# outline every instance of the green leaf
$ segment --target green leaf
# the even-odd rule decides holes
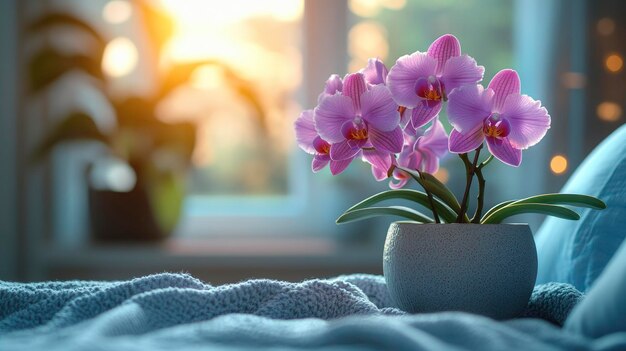
[[[347,210],[346,212],[368,207],[372,205],[386,200],[395,199],[403,199],[415,202],[431,210],[430,201],[426,193],[419,191],[407,189],[395,189],[393,190],[388,190],[374,195],[358,203]],[[457,217],[456,213],[440,200],[436,198],[432,198],[438,214],[448,223],[453,223]]]
[[[510,204],[516,201],[517,200],[508,200],[503,202],[502,202],[494,206],[488,211],[485,213],[481,219],[481,223],[488,217],[493,213],[501,208]]]
[[[406,172],[410,175],[425,189],[441,200],[458,215],[460,211],[460,205],[454,194],[442,183],[432,175],[428,173],[422,172],[421,175],[417,171],[401,167],[396,167],[399,169]],[[469,218],[465,216],[466,222],[469,222]]]
[[[556,193],[554,194],[544,194],[530,197],[516,201],[515,204],[531,203],[552,204],[559,204],[598,209],[605,209],[606,205],[604,202],[592,196],[577,194],[562,194]]]
[[[380,216],[386,216],[386,215],[402,217],[420,223],[432,223],[433,220],[420,212],[407,207],[399,206],[391,206],[387,207],[372,207],[359,209],[352,211],[346,212],[339,217],[335,222],[339,224],[365,219]]]
[[[91,117],[85,113],[79,112],[72,113],[59,124],[54,127],[52,131],[48,134],[38,146],[32,156],[32,161],[39,161],[46,156],[59,144],[64,142],[84,140],[94,140],[108,143],[109,139],[106,135],[102,134]]]
[[[536,213],[543,214],[571,220],[577,220],[581,217],[577,213],[563,206],[547,204],[528,203],[518,204],[513,203],[498,209],[500,210],[495,211],[488,217],[482,221],[482,224],[494,224],[501,223],[504,219],[514,215],[526,213]]]
[[[168,172],[157,175],[152,174],[148,182],[148,191],[149,199],[152,211],[157,222],[163,233],[170,233],[175,227],[179,221],[185,192],[185,175],[173,172]]]

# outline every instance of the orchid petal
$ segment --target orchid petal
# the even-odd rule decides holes
[[[446,63],[441,76],[441,80],[444,84],[447,93],[450,94],[454,89],[464,85],[472,84],[473,85],[479,83],[483,78],[484,70],[484,66],[478,66],[475,60],[471,57],[467,55],[463,55],[450,58]]]
[[[459,40],[454,36],[450,34],[447,34],[440,37],[433,42],[427,50],[427,54],[437,60],[436,74],[440,76],[448,59],[461,55],[461,46]]]
[[[508,138],[496,139],[498,138],[487,137],[487,145],[490,152],[498,159],[504,163],[512,166],[517,167],[521,164],[522,158],[522,151],[512,146],[511,142]]]
[[[331,96],[326,96],[314,110],[316,128],[319,134],[322,138],[330,143],[336,143],[342,141],[344,137],[341,132],[341,127],[345,122],[353,119],[355,115],[353,104],[350,98],[342,95],[335,95]]]
[[[425,100],[421,100],[416,107],[412,109],[411,120],[412,125],[415,129],[419,128],[423,126],[429,122],[438,115],[441,110],[442,106],[441,101],[431,102]]]
[[[313,172],[316,173],[323,169],[328,163],[329,163],[330,159],[327,155],[317,155],[313,158],[311,166]],[[321,156],[327,156],[325,157],[319,157]]]
[[[363,74],[359,73],[352,73],[354,74],[349,74],[344,78],[343,85],[343,89],[342,94],[351,98],[353,103],[354,109],[358,114],[361,110],[361,95],[367,91],[367,86]]]
[[[435,119],[432,125],[427,129],[422,137],[420,137],[415,145],[416,149],[421,149],[419,150],[427,149],[431,151],[437,157],[443,157],[448,151],[448,135],[439,119]]]
[[[492,90],[484,90],[483,85],[466,85],[452,91],[447,98],[449,98],[447,110],[449,121],[456,130],[463,133],[475,129],[477,125],[482,125],[484,119],[490,116],[494,94]]]
[[[402,188],[408,183],[409,179],[408,177],[401,177],[403,178],[395,177],[395,176],[393,177],[399,181],[396,183],[393,182],[393,180],[390,180],[389,185],[390,188],[395,189],[400,189]]]
[[[392,157],[390,153],[386,152],[382,152],[378,150],[363,150],[362,156],[364,160],[372,165],[372,171],[373,175],[378,182],[387,178],[388,178],[387,173],[392,164]]]
[[[375,167],[371,167],[371,171],[373,176],[375,180],[379,182],[384,180],[388,178],[387,172],[379,168]]]
[[[439,169],[439,158],[433,153],[429,150],[425,149],[421,151],[421,163],[419,167],[420,171],[433,174]]]
[[[331,96],[336,94],[337,92],[341,92],[342,90],[343,85],[341,77],[336,74],[332,74],[327,80],[325,84],[325,88],[323,92],[318,96],[318,103],[320,103],[323,98],[327,96]]]
[[[336,175],[341,173],[349,166],[352,161],[352,159],[348,159],[344,160],[331,160],[330,163],[330,168],[331,174]]]
[[[374,128],[369,128],[369,139],[373,146],[377,149],[381,151],[387,151],[391,153],[396,153],[401,152],[404,140],[402,130],[398,125],[394,130],[386,132],[382,131],[379,131]],[[332,153],[332,147],[331,150]]]
[[[361,147],[354,145],[347,140],[337,143],[332,144],[330,150],[330,155],[331,159],[336,161],[338,160],[342,160],[354,158],[354,157],[359,151]]]
[[[384,85],[388,74],[388,70],[384,64],[380,59],[374,58],[369,58],[367,67],[359,71],[364,75],[366,82],[372,85]]]
[[[398,156],[397,163],[399,166],[411,169],[417,169],[421,161],[421,156],[418,152],[414,151],[414,145],[406,145]]]
[[[330,95],[333,95],[338,92],[341,92],[342,90],[343,85],[341,77],[336,74],[332,74],[328,79],[325,84],[325,88],[324,92]]]
[[[395,101],[399,105],[411,108],[416,106],[421,99],[415,94],[415,84],[418,79],[424,77],[428,77],[435,74],[437,61],[426,53],[416,52],[410,55],[405,55],[399,58],[394,66],[391,68],[387,77],[387,85]]]
[[[516,71],[509,69],[505,69],[500,71],[493,77],[488,86],[488,89],[492,89],[494,92],[494,98],[493,112],[501,112],[507,96],[511,94],[520,94],[521,90],[521,84],[520,79]]]
[[[454,129],[451,131],[449,139],[449,148],[450,152],[457,153],[466,153],[474,150],[480,146],[484,140],[484,136],[482,126],[478,125],[475,129],[466,133],[462,133]]]
[[[404,129],[409,125],[409,121],[411,120],[412,113],[412,109],[402,108],[404,109],[399,109],[400,119],[400,126]]]
[[[393,180],[390,180],[389,185],[390,188],[395,189],[399,189],[405,186],[411,178],[411,176],[405,172],[398,169],[395,169],[392,174],[392,177],[399,181],[396,183],[394,183]]]
[[[392,131],[400,124],[400,116],[398,111],[398,107],[394,101],[388,89],[384,86],[381,85],[372,87],[372,89],[362,94],[361,99],[361,107],[363,119],[367,121],[370,126],[382,131]]]
[[[297,144],[301,149],[310,154],[315,154],[316,151],[313,145],[313,141],[317,138],[318,134],[315,128],[314,115],[313,110],[304,110],[300,115],[294,124],[295,131]]]
[[[508,134],[508,138],[514,147],[520,149],[525,149],[538,143],[546,133],[550,126],[551,119],[546,109],[541,106],[541,102],[533,99],[526,95],[519,95],[513,94],[508,96],[504,104],[502,112],[502,118],[507,120],[510,125],[510,134]]]

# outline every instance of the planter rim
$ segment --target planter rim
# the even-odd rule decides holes
[[[489,224],[467,223],[419,223],[411,221],[395,221],[389,225],[399,225],[406,226],[411,225],[411,226],[415,225],[420,226],[530,226],[526,223],[505,223]]]

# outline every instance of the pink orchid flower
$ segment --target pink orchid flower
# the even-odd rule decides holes
[[[431,44],[426,53],[418,52],[400,57],[388,73],[387,84],[396,103],[401,106],[412,109],[411,114],[411,122],[415,128],[419,128],[435,118],[441,110],[442,102],[446,100],[448,95],[456,88],[466,84],[475,84],[483,80],[484,66],[478,66],[474,59],[466,55],[461,55],[461,45],[455,36],[448,34],[440,37]]]
[[[520,165],[522,160],[522,150],[538,143],[546,133],[550,126],[551,119],[546,109],[541,106],[541,102],[520,93],[520,78],[515,70],[506,69],[497,73],[491,81],[486,89],[481,85],[464,86],[450,93],[448,105],[448,118],[454,129],[451,133],[449,141],[449,148],[452,153],[464,153],[474,150],[481,145],[485,139],[489,150],[495,157],[505,163],[516,167]]]
[[[331,145],[320,137],[315,129],[314,114],[314,110],[304,110],[295,123],[296,139],[299,147],[308,153],[314,155],[311,166],[313,172],[318,172],[322,169],[329,163],[331,172],[334,175],[341,173],[347,168],[352,159],[336,161],[330,158],[330,151]]]
[[[400,118],[398,108],[386,86],[382,85],[373,86],[366,83],[363,73],[354,73],[346,76],[343,81],[343,88],[341,94],[323,97],[315,110],[315,125],[320,137],[331,143],[330,158],[335,161],[352,159],[363,149],[375,149],[382,153],[396,153],[401,151],[403,140],[402,130],[399,126]]]
[[[388,69],[380,59],[376,58],[368,58],[368,64],[365,68],[358,71],[363,74],[366,82],[372,85],[385,85],[388,73]]]
[[[327,80],[325,84],[325,87],[323,92],[319,94],[318,99],[319,104],[323,98],[334,95],[341,92],[343,88],[343,82],[341,77],[336,74],[332,74]]]
[[[398,166],[428,173],[435,173],[439,168],[439,162],[448,152],[448,136],[442,124],[436,117],[431,126],[423,132],[421,129],[413,129],[409,125],[405,131],[405,137],[404,146],[396,161]],[[411,177],[405,172],[395,169],[392,174],[394,179],[398,180],[397,184],[390,180],[389,186],[394,189],[398,189],[404,187]]]

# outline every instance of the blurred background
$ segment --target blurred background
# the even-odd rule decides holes
[[[593,147],[625,121],[626,86],[623,62],[626,51],[626,3],[620,0],[446,0],[439,1],[383,0],[185,0],[4,0],[0,2],[0,274],[2,280],[33,281],[55,279],[120,279],[162,271],[188,272],[214,284],[259,277],[293,280],[357,272],[382,273],[381,254],[389,219],[374,219],[336,227],[333,220],[353,203],[387,187],[387,182],[376,183],[367,165],[357,161],[344,173],[333,178],[327,170],[313,176],[310,171],[310,157],[295,146],[292,124],[302,109],[313,107],[325,81],[331,73],[343,74],[363,68],[369,57],[380,57],[390,68],[399,56],[424,49],[441,34],[452,33],[460,39],[464,51],[486,67],[485,83],[501,68],[514,68],[521,74],[522,92],[542,101],[552,115],[552,127],[543,142],[524,153],[524,164],[517,170],[494,161],[487,171],[488,204],[558,190]],[[436,175],[459,194],[464,183],[461,161],[449,156]],[[537,228],[544,217],[528,216],[513,219]]]

